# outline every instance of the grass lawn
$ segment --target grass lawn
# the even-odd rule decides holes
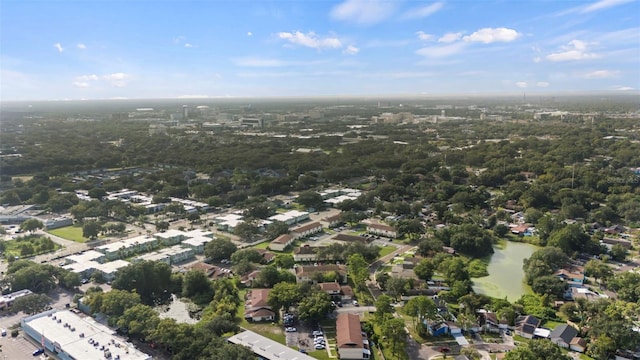
[[[26,235],[15,240],[4,241],[5,250],[4,251],[6,258],[12,258],[27,257],[53,252],[61,248],[62,246],[51,241],[48,237],[39,235]]]
[[[49,230],[47,232],[53,235],[69,240],[81,243],[88,241],[88,239],[82,236],[82,226],[78,225],[71,225],[73,226],[68,226],[60,228]]]
[[[320,350],[308,352],[308,355],[316,359],[324,360],[328,360],[331,359],[328,354],[326,349],[324,350]]]
[[[270,243],[269,241],[266,241],[261,243],[251,247],[251,248],[256,249],[267,249]]]
[[[557,326],[566,324],[566,322],[560,322],[549,320],[545,320],[542,324],[542,326],[551,330],[555,329]]]
[[[392,246],[386,246],[382,247],[379,253],[379,257],[383,257],[393,252],[396,248]]]

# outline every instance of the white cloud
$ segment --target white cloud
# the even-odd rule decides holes
[[[627,3],[634,1],[635,0],[601,0],[597,2],[587,6],[583,9],[580,11],[583,13],[587,13],[606,9],[612,7]]]
[[[621,91],[627,91],[636,90],[632,87],[626,86],[615,86],[611,88],[612,90]]]
[[[190,43],[186,43],[185,42],[184,47],[188,48],[192,48],[194,46]]]
[[[497,42],[510,42],[516,40],[521,34],[516,31],[517,30],[501,27],[499,28],[483,28],[463,38],[464,41],[475,42],[481,42],[487,44]]]
[[[463,32],[458,32],[456,33],[447,33],[438,39],[438,42],[445,43],[449,43],[454,42],[462,38]]]
[[[99,78],[98,76],[94,74],[89,74],[91,75],[83,75],[76,77],[76,80],[81,81],[95,81],[99,80]]]
[[[52,46],[55,47],[58,51],[58,52],[62,53],[64,50],[64,49],[60,43],[56,43]]]
[[[87,82],[78,81],[74,81],[72,84],[77,87],[82,88],[86,88],[90,86],[91,85]]]
[[[381,0],[347,0],[335,6],[334,6],[330,13],[331,19],[357,23],[363,25],[369,25],[380,22],[391,16],[395,9],[396,4],[394,2]]]
[[[425,41],[430,41],[434,39],[434,35],[425,33],[424,31],[417,31],[416,34],[420,40]]]
[[[539,57],[534,57],[533,60],[535,63],[538,63],[542,61],[542,58],[538,56]]]
[[[350,55],[354,55],[358,53],[360,50],[360,49],[352,45],[348,45],[343,51],[343,53]]]
[[[579,40],[571,40],[567,46],[562,46],[560,52],[550,54],[546,56],[546,59],[554,62],[565,61],[582,60],[591,59],[599,57],[597,54],[588,52],[588,47],[586,42]]]
[[[130,79],[130,75],[121,72],[117,73],[114,73],[101,76],[103,80],[107,82],[111,85],[115,87],[126,87],[128,84],[128,80]]]
[[[77,46],[77,48],[82,50],[86,49],[86,45],[82,43],[78,43]]]
[[[252,36],[253,34],[253,33],[249,31],[248,33],[247,31],[247,36]]]
[[[521,81],[517,82],[516,81],[515,85],[520,88],[527,88],[528,86],[527,82]]]
[[[452,44],[446,45],[425,47],[418,50],[415,52],[418,54],[428,58],[438,58],[450,56],[456,54],[460,52],[464,49],[465,43],[459,42]]]
[[[427,17],[437,12],[443,8],[444,4],[443,2],[436,2],[429,5],[414,8],[407,11],[402,17],[406,19],[411,19],[422,18]]]
[[[599,79],[617,77],[615,76],[619,75],[619,71],[605,70],[597,70],[584,74],[584,76],[582,77],[589,79]]]
[[[334,37],[320,38],[313,32],[303,33],[299,31],[293,32],[282,32],[278,33],[278,37],[291,43],[308,47],[317,49],[328,48],[341,48],[342,44],[340,40]]]
[[[536,83],[536,86],[541,88],[545,88],[551,85],[550,84],[549,82],[548,82],[540,81]]]

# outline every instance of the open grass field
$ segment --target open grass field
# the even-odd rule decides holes
[[[49,230],[47,232],[53,235],[69,240],[81,243],[88,241],[88,239],[82,236],[82,227],[79,225],[71,225],[73,226],[68,226],[60,228]]]
[[[383,247],[382,247],[379,253],[379,256],[382,257],[383,257],[393,252],[396,248],[392,246],[385,246]]]

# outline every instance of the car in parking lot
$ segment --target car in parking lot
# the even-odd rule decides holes
[[[322,350],[326,348],[325,345],[321,344],[317,344],[313,347],[317,350]]]
[[[286,329],[285,327],[285,332],[295,332],[298,330],[294,327],[287,327]]]
[[[312,335],[315,336],[322,336],[323,334],[323,332],[319,330],[314,330],[316,331],[313,331]]]
[[[358,301],[354,300],[353,303],[353,305],[357,307],[358,305],[359,307],[359,305]]]

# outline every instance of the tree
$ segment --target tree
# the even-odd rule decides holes
[[[139,336],[146,338],[152,333],[160,321],[158,313],[156,310],[149,306],[141,304],[137,304],[127,308],[117,321],[117,325],[122,328],[127,329],[129,335],[134,336]]]
[[[433,319],[437,313],[437,308],[435,303],[433,299],[429,297],[423,295],[419,295],[410,299],[406,304],[403,309],[405,313],[412,317],[414,326],[418,332],[422,332],[424,328],[421,323],[422,320],[429,320]]]
[[[7,272],[9,282],[13,291],[28,289],[35,293],[46,293],[55,288],[56,284],[55,282],[54,271],[47,266],[33,263],[28,261],[22,264],[27,265],[19,267],[14,272],[11,266],[10,266]],[[19,261],[15,261],[13,265]]]
[[[252,240],[259,231],[259,230],[254,221],[245,221],[236,225],[234,229],[234,234],[243,239]]]
[[[155,223],[156,231],[161,232],[163,232],[169,229],[169,223],[165,221],[158,221]]]
[[[600,260],[594,259],[587,261],[584,267],[585,275],[593,277],[596,281],[601,280],[608,280],[613,275],[613,271],[611,267],[605,263]]]
[[[118,270],[112,284],[112,288],[130,291],[135,290],[140,296],[142,303],[151,306],[166,302],[170,297],[171,293],[169,290],[173,288],[170,265],[163,262],[147,261],[142,261],[125,267]]]
[[[550,295],[558,299],[562,298],[566,288],[566,285],[564,281],[558,277],[551,275],[547,275],[533,279],[531,286],[533,291],[538,294],[543,294]]]
[[[636,303],[640,301],[640,286],[637,285],[640,284],[640,274],[630,271],[625,272],[617,273],[610,282],[610,287],[617,292],[619,299],[627,301],[632,303]]]
[[[237,251],[237,247],[232,241],[227,239],[216,238],[208,242],[205,246],[204,253],[207,258],[214,261],[217,261],[225,259],[229,259],[233,253]]]
[[[394,309],[392,305],[393,299],[389,296],[384,294],[379,296],[376,300],[375,305],[376,310],[375,313],[376,318],[379,321],[384,321],[388,316],[392,316]]]
[[[475,257],[482,257],[493,253],[493,238],[489,232],[473,224],[464,224],[453,229],[453,234],[450,239],[450,246],[457,250],[456,251]]]
[[[612,258],[617,261],[624,261],[626,257],[628,252],[626,248],[619,244],[614,244],[609,252],[610,253]]]
[[[369,276],[368,269],[368,265],[364,258],[361,254],[356,253],[349,256],[347,260],[347,264],[348,276],[350,276],[357,289],[362,290],[362,291],[366,290],[366,281]]]
[[[67,289],[73,289],[81,285],[81,278],[80,274],[70,271],[63,269],[59,272],[58,276],[58,281],[60,285]],[[95,272],[98,273],[100,272]]]
[[[296,199],[296,202],[308,209],[315,209],[316,211],[320,210],[324,208],[324,201],[322,197],[318,192],[314,191],[302,191]]]
[[[534,279],[543,276],[551,274],[563,266],[568,260],[567,255],[558,247],[549,246],[535,251],[529,258],[524,260],[523,265],[523,269],[525,273],[525,277],[528,284],[532,284]]]
[[[11,307],[11,311],[16,313],[21,311],[28,315],[33,315],[41,312],[47,309],[52,300],[47,296],[43,294],[29,294],[15,299]]]
[[[383,336],[391,344],[392,353],[394,356],[398,354],[398,349],[404,348],[406,344],[407,338],[407,334],[405,329],[405,325],[403,320],[399,318],[392,318],[383,322],[381,326],[381,332]]]
[[[256,277],[252,284],[254,287],[258,287],[271,288],[280,281],[280,274],[277,268],[273,266],[267,266],[261,269],[259,273]]]
[[[202,305],[208,304],[213,298],[213,291],[211,282],[204,271],[194,270],[188,272],[184,275],[182,291],[183,296],[191,299],[195,304]]]
[[[614,340],[604,334],[603,336],[597,337],[590,345],[587,352],[590,357],[597,359],[609,359],[615,353],[616,349],[616,345]]]
[[[556,230],[550,234],[547,244],[550,246],[554,246],[559,248],[569,255],[575,252],[592,252],[595,246],[590,242],[592,242],[589,236],[576,224],[574,224],[565,226],[558,230]]]
[[[316,322],[326,317],[331,312],[334,310],[334,306],[329,295],[323,291],[317,290],[301,299],[297,308],[299,318],[304,321]]]
[[[295,261],[292,255],[288,254],[277,254],[274,260],[274,264],[278,267],[284,269],[290,269],[294,267],[295,263]]]
[[[21,223],[20,228],[22,231],[26,231],[32,233],[35,231],[44,227],[43,223],[39,220],[34,218],[30,218]]]
[[[98,222],[94,221],[90,221],[85,223],[84,224],[82,229],[83,235],[83,237],[91,239],[95,239],[102,230],[102,226]]]
[[[508,228],[506,225],[502,224],[497,224],[494,228],[494,234],[497,236],[502,238],[503,237],[507,234],[508,230]]]
[[[88,191],[88,196],[94,199],[98,199],[99,200],[103,198],[103,197],[107,195],[107,192],[102,188],[94,187]]]
[[[406,294],[406,288],[407,282],[405,279],[398,277],[390,277],[386,284],[387,294],[396,300],[402,295]]]
[[[268,303],[276,312],[283,308],[286,312],[292,306],[298,303],[303,297],[297,284],[287,283],[277,283],[269,293],[268,299]]]
[[[414,268],[414,272],[418,278],[427,281],[431,280],[432,277],[435,270],[435,266],[430,259],[422,259]]]
[[[569,356],[563,354],[559,346],[549,341],[542,339],[544,340],[532,340],[523,345],[516,348],[507,353],[504,360],[544,360],[548,359],[571,360]]]
[[[248,248],[246,249],[242,249],[237,251],[231,255],[231,260],[235,265],[243,260],[248,261],[252,263],[260,263],[262,260],[262,255],[255,249]]]
[[[281,235],[286,234],[289,232],[289,227],[286,223],[279,221],[274,221],[274,222],[268,225],[265,231],[265,235],[268,239],[272,240],[276,238]]]

